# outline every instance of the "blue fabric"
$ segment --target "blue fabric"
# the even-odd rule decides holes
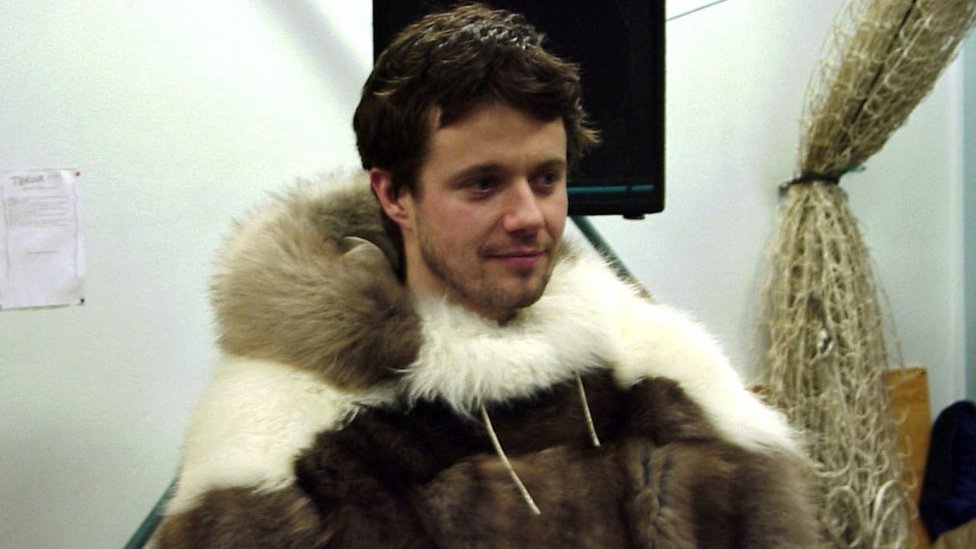
[[[919,507],[920,515],[932,540],[936,539],[942,534],[976,517],[976,405],[971,401],[960,401],[951,405],[940,413],[933,427]]]

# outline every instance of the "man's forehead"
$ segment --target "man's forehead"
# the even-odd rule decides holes
[[[559,149],[560,157],[566,154],[567,136],[565,125],[561,119],[544,120],[500,102],[486,104],[465,113],[462,117],[451,120],[445,120],[444,114],[433,108],[429,114],[429,132],[426,137],[425,150],[425,158],[438,149],[462,146],[462,150],[453,152],[453,154],[473,152],[472,148],[482,150],[502,148],[508,150],[513,139],[531,139],[533,148],[543,147],[552,150]]]
[[[462,123],[477,116],[481,112],[496,107],[506,107],[536,121],[546,123],[556,121],[559,117],[548,119],[540,118],[530,111],[500,100],[485,100],[478,102],[474,102],[470,105],[448,114],[441,105],[432,105],[427,112],[427,122],[430,133],[435,131]]]

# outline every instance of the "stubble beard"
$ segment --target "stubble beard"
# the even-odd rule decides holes
[[[476,305],[483,310],[497,312],[499,316],[510,317],[520,309],[530,306],[542,296],[552,274],[557,244],[551,245],[544,258],[545,264],[524,273],[514,273],[505,276],[522,279],[522,283],[509,287],[492,278],[492,274],[487,271],[485,263],[486,251],[478,248],[475,252],[474,263],[469,270],[452,264],[447,258],[452,257],[464,262],[463,250],[454,250],[441,244],[426,231],[421,229],[417,231],[417,241],[421,257],[429,270],[437,277],[444,282],[449,291],[457,298]]]

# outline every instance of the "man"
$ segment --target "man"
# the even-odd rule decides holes
[[[650,303],[617,277],[599,257],[562,240],[567,211],[566,174],[597,137],[585,124],[576,69],[543,50],[541,36],[519,16],[474,5],[427,17],[404,31],[376,62],[353,121],[366,174],[300,186],[240,224],[222,256],[212,293],[225,358],[191,425],[179,482],[159,538],[163,547],[200,546],[345,547],[810,547],[817,541],[801,470],[803,459],[784,420],[746,391],[713,341],[697,325],[664,306]]]

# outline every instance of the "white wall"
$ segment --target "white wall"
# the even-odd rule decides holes
[[[349,120],[370,63],[369,2],[229,1],[5,0],[0,5],[0,170],[74,166],[84,172],[82,209],[88,253],[87,304],[80,307],[0,312],[0,541],[4,547],[113,547],[124,543],[173,476],[186,419],[209,374],[214,351],[205,291],[211,258],[231,218],[295,177],[356,162]],[[799,2],[731,0],[668,25],[668,210],[644,221],[594,220],[630,267],[658,298],[690,310],[716,331],[744,369],[749,363],[756,297],[777,204],[776,184],[792,176],[803,92],[839,0]],[[929,365],[936,410],[961,395],[961,265],[960,70],[955,69],[865,172],[846,181],[891,299],[908,361]]]
[[[331,2],[327,14],[301,2],[217,1],[9,0],[0,3],[0,170],[72,166],[84,172],[82,212],[88,249],[87,303],[83,307],[0,312],[0,547],[121,547],[174,475],[187,416],[209,374],[213,347],[205,290],[211,257],[231,218],[298,175],[309,175],[338,164],[356,165],[350,119],[371,60],[369,3]]]
[[[964,223],[965,319],[964,323],[966,332],[965,340],[966,356],[965,360],[966,384],[966,398],[976,401],[976,34],[971,34],[965,44],[963,64],[964,92],[963,140],[964,168],[963,212]]]

